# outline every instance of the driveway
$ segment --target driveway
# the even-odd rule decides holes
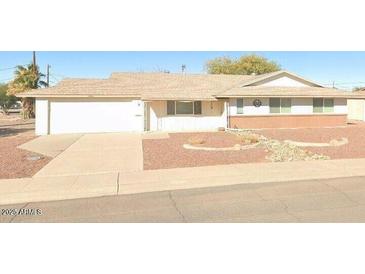
[[[87,134],[83,135],[36,174],[34,177],[57,176],[84,175],[120,172],[141,171],[143,168],[143,158],[141,134],[135,133],[104,133],[102,134]]]

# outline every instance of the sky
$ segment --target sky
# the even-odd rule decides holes
[[[91,52],[53,51],[51,52],[36,52],[38,65],[40,66],[41,72],[45,73],[47,64],[51,65],[50,72],[50,81],[52,86],[65,77],[92,78],[108,78],[112,72],[154,72],[167,70],[171,72],[181,72],[181,64],[186,65],[186,73],[206,73],[205,65],[208,60],[218,57],[226,56],[236,58],[248,54],[254,53],[277,62],[284,69],[327,86],[332,86],[333,82],[337,88],[350,89],[356,86],[365,86],[365,52],[297,52],[293,51],[281,52],[273,52],[267,51],[263,52],[247,51],[238,52],[212,51],[196,52],[192,51],[182,52],[175,51],[153,52]],[[0,52],[0,83],[9,81],[13,78],[14,66],[23,65],[30,63],[32,59],[32,51],[27,52]]]

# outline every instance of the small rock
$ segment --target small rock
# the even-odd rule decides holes
[[[326,160],[331,158],[325,155],[317,154],[300,148],[294,144],[282,142],[278,140],[270,139],[262,135],[260,135],[248,130],[242,130],[236,129],[234,130],[228,130],[228,132],[231,132],[239,136],[243,136],[243,138],[255,135],[259,143],[259,146],[264,148],[266,152],[271,152],[271,154],[265,157],[267,159],[273,162],[277,162],[298,161],[302,160],[306,161],[315,160]]]
[[[37,155],[31,155],[27,157],[27,160],[32,161],[36,161],[41,159],[44,157]]]

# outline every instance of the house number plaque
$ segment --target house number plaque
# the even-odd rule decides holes
[[[257,99],[256,98],[253,102],[253,105],[256,107],[260,107],[262,104],[261,100]]]

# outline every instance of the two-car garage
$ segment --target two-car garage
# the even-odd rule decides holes
[[[129,131],[143,131],[143,101],[136,99],[102,98],[74,98],[70,99],[44,98],[37,98],[35,106],[36,120],[36,135],[42,135],[53,134],[76,133],[118,132]]]

